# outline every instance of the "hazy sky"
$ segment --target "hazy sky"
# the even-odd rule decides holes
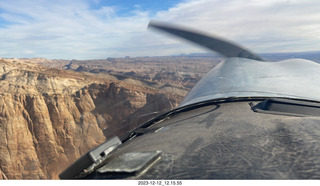
[[[232,40],[258,53],[267,52],[314,51],[320,51],[320,1],[315,0],[194,0],[0,0],[0,57],[14,57],[18,58],[27,57],[43,57],[53,59],[98,59],[110,57],[137,56],[158,56],[207,51],[176,38],[147,29],[148,22],[152,19],[190,27]]]

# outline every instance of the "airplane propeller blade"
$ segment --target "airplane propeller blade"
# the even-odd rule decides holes
[[[261,57],[238,45],[217,37],[211,36],[209,36],[203,33],[201,33],[197,31],[193,31],[183,28],[179,28],[175,26],[169,25],[165,23],[156,22],[154,21],[150,21],[148,27],[148,28],[152,28],[160,30],[176,36],[178,36],[192,42],[209,49],[219,53],[224,56],[228,58],[233,57],[238,57],[256,60],[263,61],[264,61]]]

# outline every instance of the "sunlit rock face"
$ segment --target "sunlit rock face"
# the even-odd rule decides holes
[[[122,136],[143,122],[151,118],[156,114],[176,107],[181,101],[183,96],[168,92],[160,92],[153,88],[139,84],[134,81],[118,81],[111,78],[101,78],[77,72],[59,70],[17,60],[0,59],[0,179],[58,179],[58,174],[84,153],[114,135]]]

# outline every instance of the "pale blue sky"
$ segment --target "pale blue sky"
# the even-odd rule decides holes
[[[257,53],[266,52],[320,51],[320,2],[316,0],[301,1],[296,0],[174,0],[55,0],[0,0],[0,57],[14,58],[33,57],[43,57],[53,59],[98,59],[110,57],[137,56],[158,56],[207,51],[178,39],[145,29],[151,19],[194,28],[235,41]]]

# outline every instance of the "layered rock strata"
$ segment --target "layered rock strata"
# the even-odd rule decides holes
[[[92,148],[114,135],[121,136],[142,122],[152,117],[157,113],[176,107],[181,100],[183,96],[164,92],[160,92],[150,87],[139,85],[135,83],[116,81],[112,79],[100,78],[70,71],[59,70],[38,65],[0,59],[0,179],[57,179],[59,173],[75,160]]]

